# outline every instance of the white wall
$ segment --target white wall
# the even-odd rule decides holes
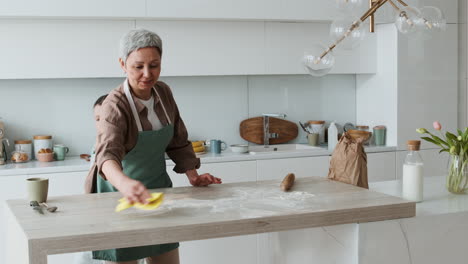
[[[355,122],[355,96],[355,75],[331,75],[321,78],[302,75],[274,76],[165,77],[161,79],[171,86],[192,140],[219,138],[230,144],[246,142],[239,137],[239,123],[244,119],[266,112],[282,112],[288,115],[287,120],[293,121],[317,119],[334,120],[341,122]],[[37,134],[52,134],[56,143],[68,144],[72,156],[88,152],[94,143],[95,129],[92,114],[92,105],[99,96],[107,93],[121,82],[121,78],[110,78],[106,79],[60,79],[0,80],[0,115],[5,123],[6,136],[10,141],[30,138]],[[296,141],[306,143],[305,136],[300,129],[300,135]]]
[[[467,25],[468,7],[467,0],[458,0],[459,12],[458,16],[459,18],[458,22],[459,46],[458,77],[458,88],[459,86],[458,95],[458,127],[462,128],[468,126],[468,113],[467,102],[468,98],[467,87],[467,82],[468,78],[467,69],[468,53],[467,51],[468,47],[468,43],[467,39],[468,31]]]
[[[376,25],[377,45],[377,74],[373,75],[358,75],[356,80],[357,94],[357,101],[356,105],[357,111],[357,122],[360,124],[367,124],[371,127],[378,125],[385,125],[387,129],[386,145],[397,146],[397,127],[398,129],[397,114],[398,103],[397,100],[397,85],[398,77],[397,73],[398,67],[397,63],[398,59],[397,55],[398,51],[396,32],[393,24]]]

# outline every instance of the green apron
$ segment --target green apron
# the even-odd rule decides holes
[[[122,162],[123,172],[128,176],[143,183],[147,189],[162,188],[172,187],[172,182],[166,171],[165,151],[173,136],[173,125],[169,123],[168,125],[156,131],[142,131],[141,124],[132,98],[128,90],[127,97],[130,103],[139,130],[137,144],[131,151],[126,154]],[[170,251],[179,247],[179,243],[164,244],[126,248],[93,251],[93,258],[103,260],[117,262],[123,262],[141,259],[152,256],[156,256]],[[117,192],[118,190],[101,177],[97,177],[97,193],[108,192]],[[170,122],[163,104],[162,105],[168,121]]]

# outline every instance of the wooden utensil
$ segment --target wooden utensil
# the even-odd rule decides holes
[[[293,122],[277,118],[271,117],[269,119],[269,133],[277,133],[279,138],[272,138],[269,140],[269,144],[278,144],[285,143],[289,141],[294,140],[298,135],[298,126]],[[243,120],[240,124],[240,134],[243,139],[253,143],[260,144],[264,144],[263,117],[256,117]]]
[[[290,190],[291,189],[293,185],[295,180],[295,176],[294,173],[289,173],[282,181],[280,186],[281,190],[285,192]]]

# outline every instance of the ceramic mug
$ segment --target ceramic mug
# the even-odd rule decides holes
[[[307,137],[309,145],[314,146],[318,146],[319,142],[319,134],[317,133],[310,133],[312,134],[308,134]]]
[[[53,149],[54,153],[54,157],[57,161],[61,161],[65,159],[65,154],[69,152],[69,148],[61,144],[56,144],[58,145],[54,145]]]
[[[219,154],[224,150],[227,148],[227,144],[223,141],[214,139],[212,140],[210,140],[210,152],[215,154]]]
[[[47,178],[29,178],[25,181],[27,181],[27,185],[28,197],[29,201],[37,201],[38,203],[42,203],[47,201],[48,191],[49,182]]]

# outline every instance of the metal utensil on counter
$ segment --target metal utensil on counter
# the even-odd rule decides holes
[[[310,132],[309,131],[300,120],[299,123],[302,128],[305,132],[309,134]]]
[[[48,209],[46,210],[52,213],[55,213],[53,212],[57,211],[58,207],[54,206],[49,206],[45,203],[40,203],[43,205]]]
[[[348,132],[347,131],[356,129],[354,125],[351,123],[345,123],[343,127],[344,132]]]
[[[37,201],[30,201],[30,206],[34,208],[32,209],[38,211],[38,213],[43,214],[44,214],[42,207],[41,207]]]

